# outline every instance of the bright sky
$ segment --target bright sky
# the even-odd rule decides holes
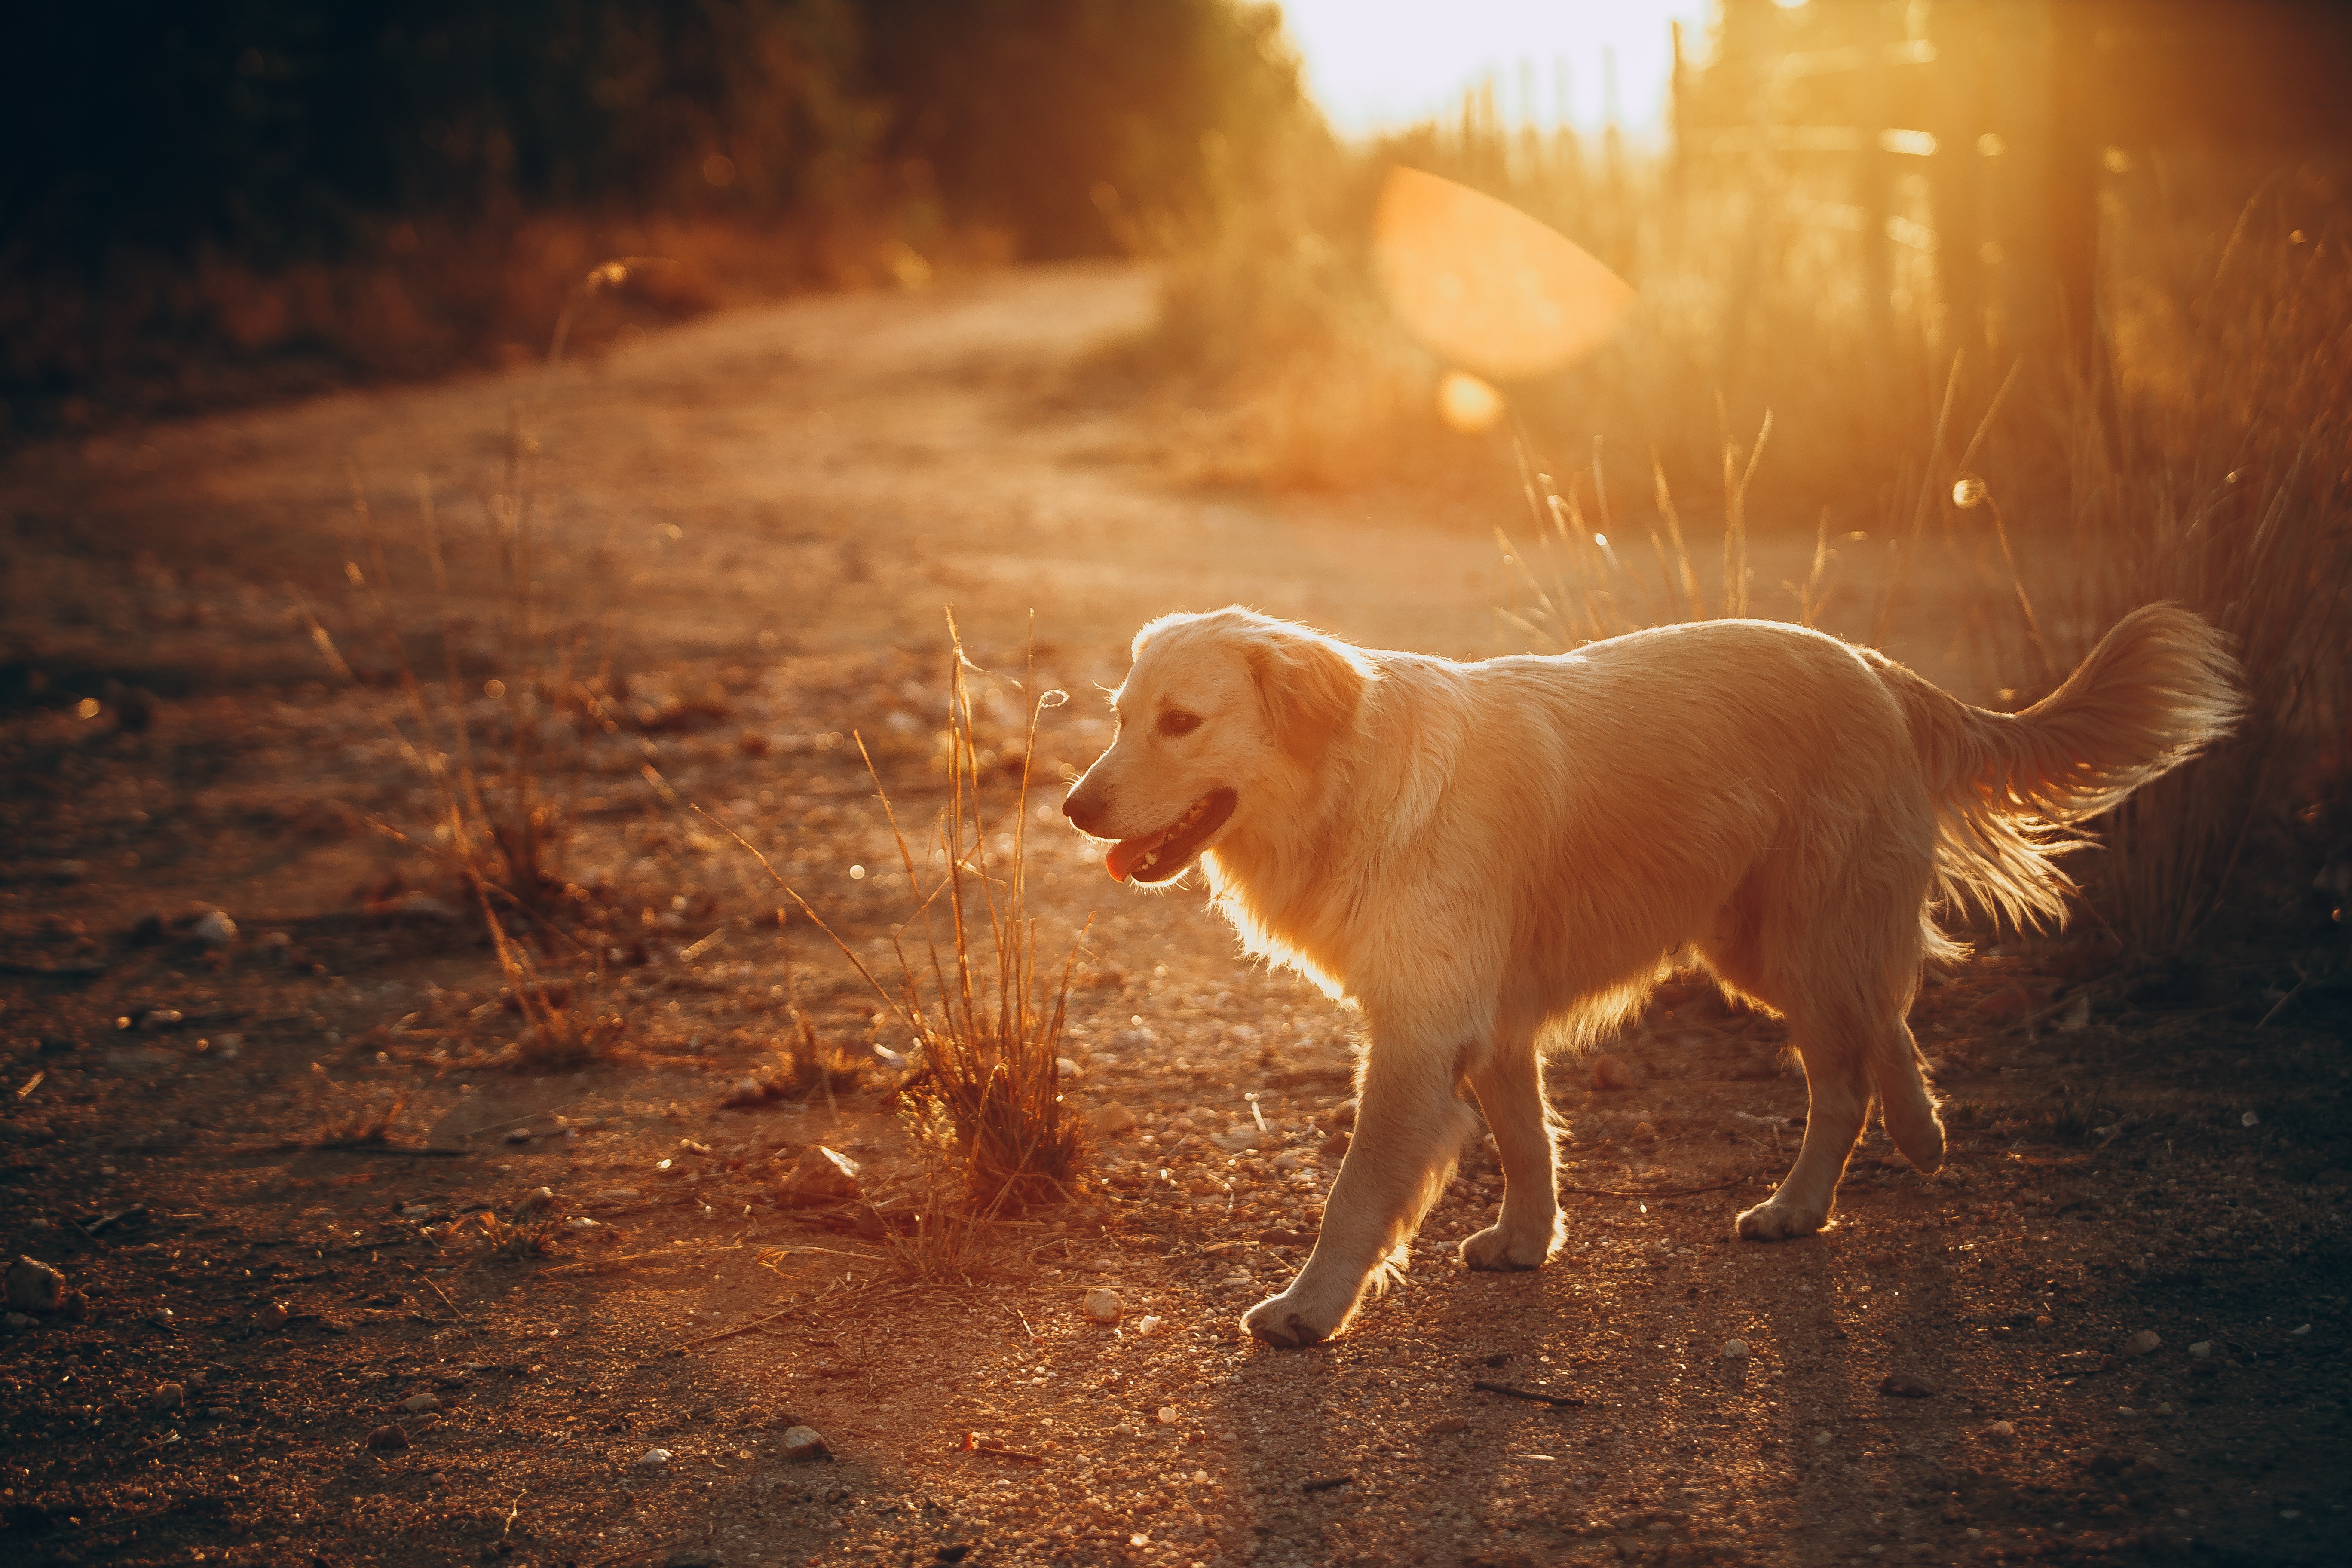
[[[1309,89],[1336,129],[1349,136],[1401,126],[1457,108],[1463,90],[1493,77],[1499,112],[1507,123],[1528,118],[1548,126],[1557,122],[1563,79],[1570,119],[1580,128],[1599,128],[1605,117],[1604,60],[1612,54],[1620,121],[1632,133],[1663,125],[1672,62],[1671,20],[1683,20],[1688,47],[1698,49],[1708,7],[1705,0],[1281,0],[1285,19],[1306,63]]]

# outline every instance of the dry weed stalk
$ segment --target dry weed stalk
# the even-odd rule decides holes
[[[925,893],[923,870],[869,754],[867,758],[922,921],[922,950],[910,955],[903,931],[892,941],[901,973],[896,989],[885,985],[818,911],[754,848],[732,832],[800,910],[831,938],[911,1035],[918,1048],[914,1068],[896,1091],[912,1139],[932,1159],[932,1201],[925,1205],[914,1244],[931,1268],[948,1270],[979,1243],[975,1228],[996,1215],[1072,1194],[1088,1147],[1083,1124],[1060,1094],[1059,1061],[1075,944],[1055,980],[1038,966],[1034,920],[1025,909],[1029,771],[1040,714],[1067,699],[1057,690],[1035,695],[1028,707],[1019,780],[1008,810],[990,821],[969,661],[950,616],[949,801],[937,826],[940,879]]]

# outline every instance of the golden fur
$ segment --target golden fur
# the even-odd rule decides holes
[[[1088,834],[1149,844],[1171,824],[1227,817],[1190,850],[1249,950],[1353,1002],[1367,1023],[1356,1136],[1331,1189],[1318,1246],[1292,1285],[1245,1315],[1248,1330],[1275,1344],[1306,1344],[1338,1333],[1442,1189],[1472,1118],[1460,1090],[1474,1093],[1496,1141],[1507,1184],[1498,1219],[1459,1249],[1472,1268],[1538,1268],[1560,1240],[1552,1124],[1543,1094],[1540,1048],[1585,1046],[1637,1010],[1673,954],[1695,955],[1730,994],[1784,1016],[1807,1073],[1811,1112],[1798,1161],[1770,1199],[1738,1216],[1742,1237],[1776,1240],[1819,1229],[1874,1100],[1897,1146],[1924,1172],[1940,1167],[1945,1135],[1906,1020],[1925,958],[1955,955],[1932,910],[1957,902],[2026,923],[2062,916],[2070,884],[2051,858],[2081,841],[2065,825],[2104,809],[2227,731],[2239,710],[2234,667],[2217,631],[2188,610],[2156,605],[2121,621],[2057,692],[2016,716],[1969,707],[1885,657],[1780,622],[1721,621],[1647,629],[1561,656],[1471,662],[1361,648],[1239,608],[1154,620],[1137,637],[1115,743],[1074,788],[1064,810]]]

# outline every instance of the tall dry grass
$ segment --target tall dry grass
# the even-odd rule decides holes
[[[892,940],[898,973],[894,984],[879,978],[831,923],[757,851],[735,835],[803,914],[826,933],[885,1003],[911,1039],[910,1069],[895,1090],[908,1131],[929,1163],[931,1192],[910,1246],[926,1270],[947,1267],[970,1255],[979,1230],[994,1217],[1076,1194],[1088,1149],[1086,1124],[1061,1094],[1060,1061],[1075,946],[1057,962],[1043,953],[1026,900],[1030,771],[1039,716],[1066,696],[1021,684],[1028,699],[1017,773],[1009,787],[995,782],[997,752],[984,745],[969,663],[951,616],[946,799],[924,853],[909,837],[877,770],[873,772],[916,906]]]

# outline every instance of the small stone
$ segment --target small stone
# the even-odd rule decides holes
[[[719,1568],[721,1560],[718,1552],[707,1547],[694,1546],[679,1546],[669,1551],[661,1560],[661,1568]]]
[[[147,1400],[147,1409],[155,1412],[167,1412],[184,1408],[187,1403],[184,1384],[174,1382],[167,1382],[158,1385]]]
[[[756,1077],[744,1077],[730,1089],[722,1102],[728,1108],[743,1108],[763,1104],[770,1099],[768,1086]]]
[[[1467,1419],[1458,1415],[1441,1418],[1432,1424],[1427,1430],[1429,1435],[1433,1436],[1457,1434],[1468,1430],[1469,1425]]]
[[[66,1291],[65,1277],[52,1266],[22,1255],[6,1270],[5,1283],[6,1304],[20,1312],[42,1313],[59,1310],[64,1305]]]
[[[1095,1131],[1107,1135],[1117,1135],[1133,1131],[1138,1124],[1138,1120],[1132,1111],[1121,1102],[1110,1101],[1096,1108],[1089,1118]]]
[[[1174,1425],[1180,1417],[1176,1405],[1160,1405],[1157,1411],[1157,1420],[1160,1425]]]
[[[237,938],[238,929],[235,921],[225,910],[211,909],[199,915],[190,927],[191,935],[204,944],[215,948],[227,946]]]
[[[2242,1114],[2241,1121],[2242,1125],[2247,1128],[2252,1128],[2260,1124],[2261,1119],[2256,1111],[2249,1110]]]
[[[1123,1314],[1123,1304],[1119,1292],[1108,1289],[1096,1289],[1086,1291],[1081,1303],[1082,1313],[1091,1321],[1105,1325],[1119,1323]]]
[[[1084,1069],[1081,1064],[1072,1058],[1065,1056],[1056,1058],[1056,1069],[1058,1076],[1075,1080],[1084,1078]]]
[[[428,1393],[418,1393],[400,1402],[397,1408],[411,1415],[439,1411],[442,1407],[441,1402],[435,1394]]]
[[[2000,1443],[2007,1443],[2014,1440],[2016,1430],[2013,1422],[2004,1419],[1990,1423],[1984,1429],[1984,1435],[1990,1440]]]
[[[638,1189],[631,1187],[619,1187],[601,1191],[596,1194],[597,1202],[616,1203],[636,1200],[641,1194]]]
[[[1657,1137],[1656,1130],[1650,1122],[1643,1121],[1636,1123],[1632,1131],[1631,1136],[1634,1141],[1646,1142],[1654,1142]]]
[[[1744,1341],[1735,1340],[1726,1341],[1722,1348],[1721,1354],[1724,1359],[1734,1361],[1745,1361],[1750,1356],[1749,1347]]]
[[[1936,1391],[1934,1387],[1920,1378],[1906,1373],[1895,1373],[1884,1378],[1879,1385],[1879,1392],[1885,1395],[1907,1398],[1923,1398],[1932,1396]]]
[[[1318,1146],[1318,1153],[1325,1158],[1344,1158],[1351,1145],[1351,1134],[1349,1131],[1342,1129],[1331,1132]]]
[[[816,1429],[803,1425],[794,1425],[787,1428],[782,1435],[783,1454],[788,1462],[803,1462],[831,1458],[825,1441]]]
[[[142,1013],[137,1021],[138,1028],[145,1032],[163,1032],[178,1026],[184,1020],[184,1014],[177,1009],[157,1008]]]
[[[852,1201],[862,1197],[858,1163],[841,1153],[821,1145],[803,1149],[781,1186],[783,1195],[797,1202],[810,1203]]]
[[[395,1451],[404,1449],[410,1446],[408,1436],[403,1428],[394,1424],[385,1424],[371,1431],[365,1439],[366,1447],[377,1451]]]
[[[2033,1326],[2038,1329],[2048,1329],[2053,1326],[2053,1320],[2049,1314],[2038,1314],[2033,1321]]]
[[[2201,1361],[2210,1357],[2213,1350],[2213,1344],[2210,1341],[2192,1342],[2188,1348],[2188,1353],[2192,1357]]]
[[[1160,1332],[1164,1321],[1157,1315],[1146,1315],[1136,1323],[1136,1332],[1142,1337],[1150,1337]]]
[[[2292,1337],[2307,1337],[2313,1332],[2313,1325],[2306,1322],[2289,1331]]]
[[[1863,1254],[1863,1260],[1866,1266],[1874,1268],[1892,1268],[1897,1260],[1895,1253],[1891,1248],[1879,1247],[1867,1250]]]
[[[290,1314],[283,1303],[272,1301],[266,1304],[257,1315],[257,1323],[263,1331],[274,1331],[284,1327],[289,1320]]]
[[[37,1320],[28,1315],[12,1310],[0,1317],[0,1322],[9,1329],[16,1330],[37,1326]]]
[[[1632,1089],[1637,1086],[1637,1079],[1632,1065],[1620,1056],[1611,1053],[1595,1058],[1592,1066],[1592,1082],[1595,1089],[1606,1091]]]
[[[2159,1349],[2163,1342],[2159,1335],[2153,1331],[2144,1329],[2134,1333],[2124,1341],[2121,1347],[2122,1353],[2127,1356],[2145,1356]]]
[[[1255,1125],[1242,1125],[1211,1138],[1213,1143],[1229,1152],[1238,1152],[1257,1150],[1264,1142],[1264,1134]]]
[[[528,1127],[509,1130],[504,1136],[504,1142],[510,1145],[528,1144],[531,1140],[533,1135]]]
[[[669,1450],[659,1447],[652,1447],[642,1453],[634,1462],[635,1468],[646,1470],[666,1469],[672,1461],[672,1455]]]
[[[520,1202],[515,1212],[518,1217],[540,1212],[553,1207],[556,1202],[556,1196],[551,1187],[542,1185],[528,1193]]]

